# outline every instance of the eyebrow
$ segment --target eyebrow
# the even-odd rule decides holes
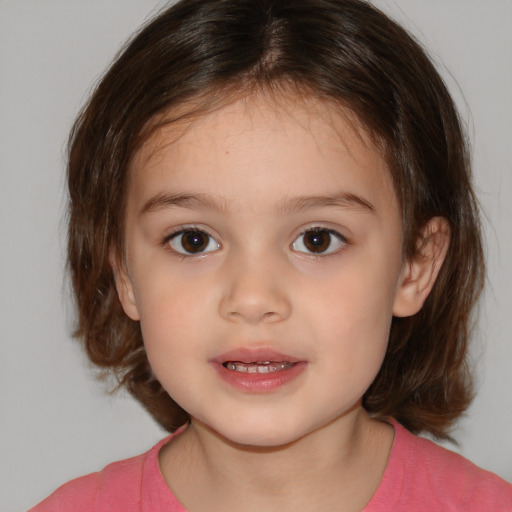
[[[298,213],[310,209],[329,207],[335,207],[357,211],[359,212],[376,213],[376,210],[372,203],[358,195],[351,193],[342,192],[333,195],[301,196],[290,198],[286,198],[278,202],[276,210],[280,214],[289,214]],[[227,201],[220,197],[207,194],[181,194],[160,194],[151,198],[145,202],[140,211],[140,215],[174,207],[192,209],[214,210],[221,212],[226,212],[230,209]]]
[[[342,192],[333,195],[305,196],[301,196],[282,200],[278,206],[279,213],[287,214],[299,212],[309,209],[328,207],[334,207],[375,214],[376,210],[372,203],[358,195],[351,193]]]
[[[140,215],[172,207],[178,207],[192,209],[204,209],[225,212],[229,209],[226,201],[219,197],[206,194],[181,194],[160,194],[146,201],[140,211]]]

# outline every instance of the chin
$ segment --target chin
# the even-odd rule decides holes
[[[272,421],[271,425],[264,422],[252,422],[248,423],[242,422],[232,422],[228,425],[217,425],[209,427],[218,436],[233,444],[240,445],[249,448],[278,448],[292,443],[307,434],[295,428],[290,429],[280,421]]]
[[[260,432],[248,432],[238,433],[228,436],[230,437],[225,436],[231,443],[243,446],[249,448],[278,448],[290,444],[297,439],[293,437],[284,435],[283,432],[264,433]]]

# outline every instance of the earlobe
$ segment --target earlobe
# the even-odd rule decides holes
[[[136,297],[133,285],[124,262],[120,262],[118,256],[117,258],[111,250],[109,258],[110,265],[114,274],[116,288],[118,297],[125,312],[132,320],[137,321],[140,319],[136,301]]]
[[[450,228],[447,220],[441,217],[433,217],[424,227],[418,243],[416,254],[412,259],[404,263],[398,286],[393,308],[393,315],[399,317],[406,317],[416,314],[422,307],[433,287],[445,258],[450,242]]]

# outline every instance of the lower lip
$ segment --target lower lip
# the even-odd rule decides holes
[[[239,372],[225,368],[222,364],[214,363],[213,364],[218,374],[224,382],[239,390],[254,393],[266,393],[274,391],[290,383],[294,380],[305,370],[307,362],[296,362],[292,367],[274,372],[268,373],[255,373]]]

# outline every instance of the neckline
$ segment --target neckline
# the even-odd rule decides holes
[[[403,478],[404,472],[403,461],[409,458],[403,454],[409,449],[406,440],[408,431],[393,418],[387,418],[383,420],[394,428],[394,437],[387,463],[378,487],[373,495],[361,512],[376,512],[382,510],[383,505],[389,507],[398,503],[403,486]],[[149,506],[143,508],[143,512],[154,512],[156,505],[172,506],[173,512],[187,512],[186,508],[176,497],[165,481],[159,465],[158,457],[161,449],[174,438],[186,429],[187,423],[178,429],[172,434],[166,437],[156,444],[148,453],[144,465],[142,479],[142,504],[147,502]]]
[[[386,466],[379,485],[371,499],[361,512],[375,512],[387,509],[391,509],[399,503],[399,498],[402,493],[404,482],[404,465],[403,461],[409,459],[406,452],[411,448],[407,441],[409,432],[393,418],[387,418],[384,420],[394,428],[394,438]]]

